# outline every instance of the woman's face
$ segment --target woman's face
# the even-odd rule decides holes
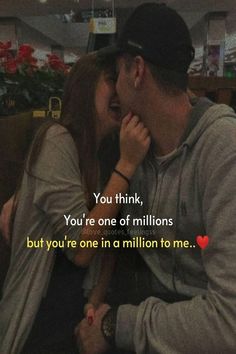
[[[118,129],[120,125],[121,121],[120,105],[119,102],[118,97],[116,93],[114,80],[110,74],[102,73],[98,81],[95,94],[95,106],[98,118],[99,124],[98,123],[99,128],[99,132],[103,137],[108,134],[112,132],[114,129]]]

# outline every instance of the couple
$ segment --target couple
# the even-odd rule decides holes
[[[216,105],[204,98],[189,100],[187,93],[187,71],[194,53],[189,32],[181,17],[167,6],[149,2],[138,7],[128,19],[115,47],[99,52],[100,62],[105,68],[116,61],[117,75],[116,88],[120,101],[123,118],[120,133],[120,157],[103,193],[104,196],[113,195],[117,191],[126,192],[130,182],[130,194],[137,192],[144,202],[144,206],[125,206],[121,212],[134,218],[149,214],[161,218],[173,218],[173,226],[148,227],[142,231],[152,231],[153,238],[159,240],[162,236],[169,241],[178,240],[188,241],[191,247],[181,248],[138,249],[148,268],[148,297],[137,306],[126,304],[114,308],[105,303],[98,307],[92,324],[83,318],[76,330],[80,352],[84,354],[100,354],[116,347],[142,354],[236,353],[236,277],[235,273],[236,227],[235,215],[236,205],[236,116],[232,109],[224,105]],[[86,133],[82,134],[77,145],[75,139],[80,130],[72,128],[71,115],[80,111],[76,105],[67,106],[69,114],[63,109],[67,129],[57,132],[54,126],[48,130],[38,158],[31,173],[24,175],[22,188],[28,188],[29,179],[33,180],[27,199],[20,192],[14,227],[26,227],[20,220],[20,213],[27,213],[35,223],[32,232],[37,232],[35,211],[27,208],[30,202],[49,223],[41,221],[46,235],[59,235],[64,230],[60,218],[61,210],[67,207],[77,216],[76,211],[84,212],[88,209],[95,218],[102,216],[113,217],[118,211],[118,205],[93,205],[86,178],[93,179],[98,173],[97,167],[91,172],[92,165],[86,170],[85,162],[95,160],[81,160],[81,156],[93,156],[91,151],[95,144],[87,143]],[[38,293],[46,290],[45,267],[50,268],[52,260],[39,252],[34,252],[33,263],[37,261],[37,273],[32,266],[29,275],[42,273],[39,279],[31,278],[38,301],[27,315],[35,313],[41,298]],[[106,95],[105,84],[100,102],[106,102],[107,110],[99,109],[96,98],[100,96],[97,89],[95,96],[96,111],[104,113],[96,121],[100,123],[108,111],[118,119],[117,113],[111,112],[111,108],[117,106],[116,95]],[[76,255],[70,250],[67,256],[81,265],[89,264],[94,254],[94,250],[76,250]],[[15,282],[8,275],[5,288],[14,304],[14,291],[25,273],[19,270]],[[17,236],[13,229],[13,256],[18,259],[24,246],[19,247],[22,234]],[[196,235],[209,235],[209,245],[201,249],[195,242]],[[129,235],[140,235],[140,230],[128,226]],[[12,261],[11,267],[25,265],[30,258],[28,254],[17,266]],[[79,237],[86,239],[89,230],[82,228]],[[87,149],[81,152],[79,147],[84,137]],[[69,237],[74,238],[79,234],[74,230],[68,230]],[[78,186],[78,173],[81,173],[82,183]],[[75,155],[79,152],[79,170]],[[24,305],[29,305],[29,301],[23,296]],[[150,133],[152,143],[149,147],[150,140],[146,128]],[[3,353],[18,351],[12,349]],[[79,104],[79,94],[75,103]],[[136,116],[131,117],[129,110]],[[71,96],[77,93],[73,90]],[[92,127],[87,132],[92,133]]]
[[[133,219],[148,214],[161,218],[173,218],[174,226],[147,227],[143,231],[143,236],[150,228],[154,239],[158,240],[162,237],[170,242],[176,240],[190,242],[188,247],[173,247],[150,249],[140,248],[139,252],[149,268],[148,279],[143,279],[143,286],[148,287],[147,296],[138,306],[124,304],[115,309],[104,303],[97,311],[93,325],[89,326],[86,320],[82,320],[77,329],[78,341],[83,354],[100,354],[115,346],[141,354],[174,354],[223,353],[232,354],[236,352],[236,215],[236,116],[234,111],[226,105],[217,105],[205,98],[190,100],[187,94],[187,71],[194,54],[189,32],[183,20],[175,11],[164,5],[149,3],[138,7],[128,19],[115,47],[106,49],[100,54],[107,62],[113,57],[117,64],[117,88],[123,115],[130,110],[138,115],[150,133],[152,142],[148,153],[132,178],[130,193],[138,192],[144,202],[143,208],[128,205],[121,209],[123,214],[129,214]],[[196,242],[196,236],[208,235],[209,244],[201,249]],[[132,226],[127,228],[130,236],[142,234],[139,230]],[[142,280],[138,268],[137,275]]]

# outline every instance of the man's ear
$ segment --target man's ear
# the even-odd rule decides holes
[[[144,59],[140,56],[136,56],[134,59],[135,67],[135,76],[134,85],[135,89],[139,89],[143,81],[145,72],[145,63]]]

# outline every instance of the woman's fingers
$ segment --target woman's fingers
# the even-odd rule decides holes
[[[129,169],[133,172],[142,161],[146,154],[149,148],[150,143],[149,132],[148,130],[140,120],[138,116],[134,115],[131,117],[129,115],[124,118],[126,120],[122,124],[120,134],[120,146],[121,158],[122,162],[125,162]]]
[[[127,126],[127,125],[130,121],[132,118],[132,113],[130,112],[122,119],[121,128],[121,129]]]
[[[140,135],[144,138],[142,139],[147,139],[145,138],[149,137],[150,133],[149,135],[149,130],[145,127],[143,127],[140,133]]]

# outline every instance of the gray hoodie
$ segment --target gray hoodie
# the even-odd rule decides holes
[[[127,206],[123,213],[132,215],[129,230],[131,237],[142,236],[160,241],[161,237],[171,243],[170,248],[139,248],[140,253],[151,271],[151,283],[153,294],[138,306],[124,305],[119,307],[117,316],[116,339],[117,346],[141,354],[157,353],[161,354],[236,353],[236,173],[236,116],[231,108],[225,105],[212,105],[207,99],[200,99],[193,108],[190,123],[182,142],[175,152],[161,161],[153,155],[148,157],[137,172],[132,182],[131,193],[138,192],[144,201],[143,206],[137,205]],[[143,228],[131,226],[133,218],[142,218],[143,214],[161,218],[173,219],[173,225]],[[193,298],[188,301],[183,301],[170,304],[159,299],[157,294],[170,292]],[[209,235],[209,244],[204,250],[196,244],[196,235]],[[189,248],[172,248],[174,240],[189,240]]]

